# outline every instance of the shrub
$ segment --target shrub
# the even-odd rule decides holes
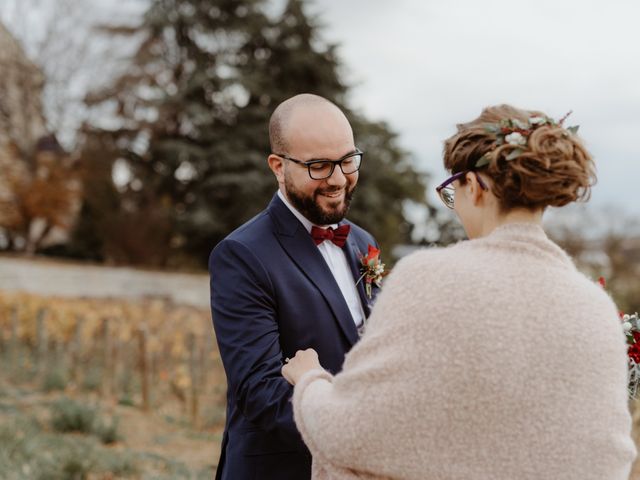
[[[115,443],[121,439],[118,429],[118,419],[113,416],[109,422],[100,417],[97,409],[93,407],[84,405],[67,398],[64,398],[53,404],[51,424],[54,430],[61,433],[76,432],[94,435],[100,439],[102,443],[107,444]]]
[[[60,367],[55,367],[55,368],[48,370],[45,375],[43,382],[43,390],[47,392],[56,391],[60,391],[65,389],[67,385],[67,379],[66,372]]]
[[[131,407],[136,406],[132,397],[129,393],[126,393],[119,397],[118,403],[119,405]]]
[[[52,410],[52,426],[55,431],[62,432],[78,432],[90,434],[93,430],[97,414],[96,409],[92,407],[83,405],[67,398],[63,398],[54,404]]]
[[[111,444],[115,443],[120,440],[121,440],[121,436],[118,430],[118,426],[119,422],[118,418],[114,417],[108,422],[102,420],[98,422],[94,425],[93,433],[101,440],[103,444]]]
[[[96,366],[91,366],[87,368],[86,374],[83,379],[82,388],[88,391],[94,391],[98,390],[101,386],[102,382],[102,369]]]

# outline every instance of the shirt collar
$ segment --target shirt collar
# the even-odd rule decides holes
[[[337,228],[338,224],[320,226],[315,224],[310,221],[294,207],[290,203],[286,197],[279,188],[277,192],[279,197],[287,207],[302,224],[309,233],[311,232],[313,226],[316,226],[320,228],[326,228],[328,227]]]

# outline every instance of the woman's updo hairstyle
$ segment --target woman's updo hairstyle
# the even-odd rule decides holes
[[[444,143],[444,165],[452,174],[462,171],[473,170],[485,173],[492,181],[491,190],[500,203],[501,212],[516,208],[538,209],[550,206],[559,207],[578,200],[588,200],[591,188],[596,182],[595,167],[591,156],[575,133],[578,127],[564,128],[562,120],[555,122],[542,112],[521,110],[508,105],[486,107],[477,119],[457,126],[458,132]]]

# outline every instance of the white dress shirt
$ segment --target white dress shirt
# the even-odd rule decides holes
[[[365,316],[354,279],[347,259],[343,250],[331,241],[326,240],[319,244],[317,247],[330,269],[337,283],[348,306],[354,322],[357,327],[361,325]],[[312,228],[314,224],[292,206],[279,189],[278,196],[302,224],[310,234]],[[314,225],[321,228],[325,228],[330,227],[335,228],[339,225],[334,225],[324,226]]]

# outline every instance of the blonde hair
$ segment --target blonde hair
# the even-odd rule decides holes
[[[515,120],[528,124],[530,117],[548,117],[542,112],[518,109],[509,105],[486,107],[479,117],[471,122],[457,125],[457,133],[444,142],[444,167],[454,173],[469,170],[477,170],[486,174],[492,181],[491,190],[498,200],[502,212],[517,208],[537,209],[549,206],[559,207],[578,200],[585,201],[589,199],[592,186],[596,183],[595,165],[591,156],[578,137],[559,124],[544,124],[532,130],[524,147],[507,143],[496,145],[497,135],[486,128],[487,124],[497,124],[504,120]],[[489,159],[488,164],[476,169],[476,164],[484,155]],[[515,158],[508,160],[508,156],[519,147],[523,152]]]

